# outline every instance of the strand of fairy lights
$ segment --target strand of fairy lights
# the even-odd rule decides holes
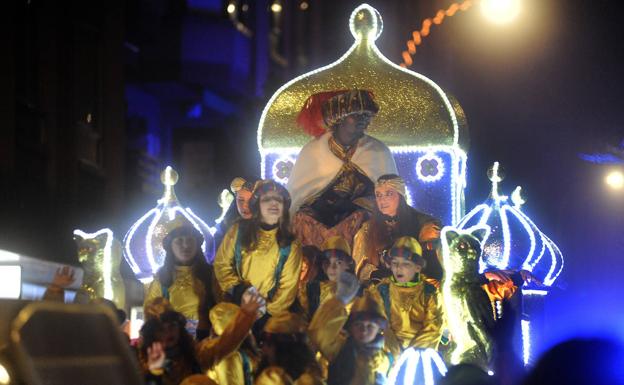
[[[427,18],[422,21],[421,29],[412,32],[412,38],[406,42],[407,50],[402,52],[402,56],[403,62],[399,65],[402,67],[410,67],[413,63],[412,56],[416,54],[417,46],[422,44],[423,38],[427,37],[430,34],[432,25],[440,25],[446,17],[452,17],[459,11],[466,11],[475,3],[471,0],[466,0],[460,3],[453,3],[446,9],[442,9],[438,10],[435,16],[431,18]]]

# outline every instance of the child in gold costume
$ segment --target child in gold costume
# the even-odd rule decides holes
[[[345,272],[339,278],[336,296],[326,301],[317,311],[308,330],[311,342],[314,348],[319,350],[329,362],[327,385],[376,385],[385,384],[393,359],[391,355],[384,350],[384,337],[382,332],[387,323],[383,310],[379,304],[368,295],[358,298],[353,303],[350,314],[346,311],[346,304],[350,303],[359,289],[357,278],[352,274]]]
[[[187,329],[193,336],[197,335],[198,339],[205,337],[209,334],[210,328],[208,313],[211,307],[219,301],[219,288],[215,281],[213,269],[206,261],[200,247],[203,242],[203,236],[192,225],[184,225],[171,230],[163,240],[163,244],[166,254],[164,265],[158,270],[153,280],[146,288],[144,303],[144,308],[157,298],[162,297],[168,299],[174,310],[183,314],[187,320]]]
[[[248,304],[255,304],[254,298],[261,298],[257,294],[244,297],[241,308],[231,303],[223,302],[216,305],[210,312],[210,318],[213,329],[211,338],[204,339],[200,344],[197,351],[198,361],[207,372],[208,377],[220,385],[251,385],[253,381],[253,374],[260,360],[260,353],[250,332],[251,327],[257,318],[259,308],[265,304],[263,299],[256,307]]]
[[[388,257],[393,275],[389,278],[385,278],[378,284],[370,289],[371,296],[384,307],[386,315],[389,319],[390,327],[386,334],[386,347],[396,354],[409,347],[437,349],[442,333],[443,318],[439,294],[435,286],[423,280],[424,276],[420,273],[425,264],[420,243],[416,239],[409,237],[400,237],[388,253]]]
[[[430,278],[441,280],[443,272],[441,263],[436,251],[440,235],[440,221],[407,205],[405,181],[399,176],[394,173],[380,176],[375,185],[375,194],[376,204],[373,210],[371,219],[365,223],[355,235],[353,250],[353,257],[356,262],[356,270],[358,278],[363,282],[370,280],[378,282],[382,278],[390,275],[383,262],[383,254],[389,250],[398,238],[404,236],[410,236],[417,239],[425,245],[422,256],[427,262],[424,273]]]
[[[325,240],[322,246],[322,253],[320,257],[320,270],[322,273],[313,280],[300,286],[298,294],[298,301],[303,310],[303,314],[308,320],[312,318],[317,309],[326,301],[335,295],[336,291],[336,285],[339,277],[342,272],[346,271],[354,273],[355,264],[351,256],[351,249],[347,241],[340,236],[334,236]]]
[[[302,259],[300,244],[295,240],[289,229],[289,216],[290,196],[284,187],[270,179],[258,183],[250,200],[251,218],[241,220],[229,229],[217,253],[214,265],[216,276],[223,291],[231,297],[234,303],[239,303],[244,292],[256,291],[267,300],[267,313],[271,316],[286,311],[295,299]]]
[[[288,312],[284,312],[269,319],[264,328],[261,340],[263,359],[259,366],[254,384],[259,385],[323,385],[322,371],[308,345],[306,332],[307,324],[300,315]]]
[[[228,384],[237,385],[251,384],[252,367],[246,367],[246,353],[240,346],[250,334],[250,329],[259,314],[259,309],[265,305],[265,300],[256,293],[245,297],[240,307],[227,303],[221,303],[213,308],[210,313],[213,326],[213,337],[204,339],[198,343],[192,340],[184,328],[184,316],[177,312],[168,309],[165,302],[154,301],[148,308],[150,316],[141,331],[141,345],[139,351],[139,359],[149,384],[177,384],[184,378],[194,373],[207,372],[221,385]]]

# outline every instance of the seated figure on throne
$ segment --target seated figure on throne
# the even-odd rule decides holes
[[[351,244],[355,233],[366,220],[374,204],[374,182],[379,176],[390,173],[396,173],[396,166],[390,150],[380,141],[366,134],[365,130],[379,109],[370,91],[357,89],[317,93],[309,97],[298,117],[297,122],[308,133],[316,137],[302,148],[289,179],[288,188],[293,199],[291,212],[294,218],[293,222],[295,234],[304,246],[312,245],[320,248],[326,239],[333,236],[341,236]]]

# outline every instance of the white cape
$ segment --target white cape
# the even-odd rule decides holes
[[[287,188],[292,197],[291,214],[291,219],[302,204],[309,198],[321,192],[337,175],[343,165],[343,161],[331,152],[328,142],[332,132],[327,132],[321,136],[307,143],[302,149],[299,154],[288,181]],[[398,174],[394,159],[388,147],[380,141],[365,134],[360,140],[351,161],[359,167],[374,183],[381,176],[385,174]]]

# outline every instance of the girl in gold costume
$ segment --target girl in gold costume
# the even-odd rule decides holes
[[[231,297],[234,303],[239,303],[243,294],[248,291],[256,291],[267,300],[267,312],[269,316],[278,314],[287,310],[295,299],[302,259],[300,245],[294,238],[289,229],[289,214],[290,196],[283,186],[271,180],[265,180],[257,184],[250,202],[252,218],[242,220],[232,226],[226,235],[217,253],[214,264],[216,276],[223,291]]]
[[[241,177],[235,177],[230,184],[230,190],[234,195],[234,203],[230,205],[230,206],[221,222],[217,224],[214,237],[216,248],[218,248],[227,232],[232,225],[242,219],[250,219],[252,215],[251,211],[249,207],[249,202],[251,198],[255,182],[247,180]]]
[[[153,281],[147,286],[144,301],[144,308],[157,298],[162,297],[168,299],[174,310],[183,314],[187,320],[187,330],[199,339],[206,337],[211,329],[208,315],[209,309],[218,302],[219,290],[214,278],[214,272],[203,256],[200,246],[203,242],[203,236],[193,226],[185,225],[174,229],[163,239],[163,245],[166,252],[166,256],[164,264],[156,274]]]
[[[356,270],[359,279],[363,282],[370,280],[378,281],[383,278],[391,275],[389,270],[383,263],[383,254],[387,252],[398,238],[404,236],[410,236],[425,244],[425,248],[423,256],[427,262],[427,266],[424,271],[427,276],[436,280],[441,280],[443,271],[436,251],[439,240],[441,223],[436,219],[409,206],[406,200],[406,189],[404,180],[400,176],[393,174],[387,174],[378,178],[375,188],[376,205],[373,210],[372,218],[364,224],[354,237],[353,257],[357,263]]]
[[[335,295],[336,291],[336,285],[339,277],[342,272],[347,271],[351,273],[355,273],[355,265],[351,255],[351,249],[347,241],[338,235],[327,239],[323,244],[319,262],[320,268],[318,269],[321,273],[313,280],[309,282],[305,282],[300,286],[298,294],[298,303],[302,308],[303,314],[308,320],[312,318],[317,309],[326,301]]]
[[[424,281],[421,271],[426,262],[422,256],[422,249],[420,244],[416,239],[409,237],[400,237],[389,252],[387,257],[391,266],[392,276],[384,279],[378,284],[369,290],[372,297],[384,307],[390,326],[386,334],[386,346],[395,354],[399,354],[402,350],[412,347],[437,349],[442,333],[443,318],[442,313],[442,306],[437,289],[431,284]]]

